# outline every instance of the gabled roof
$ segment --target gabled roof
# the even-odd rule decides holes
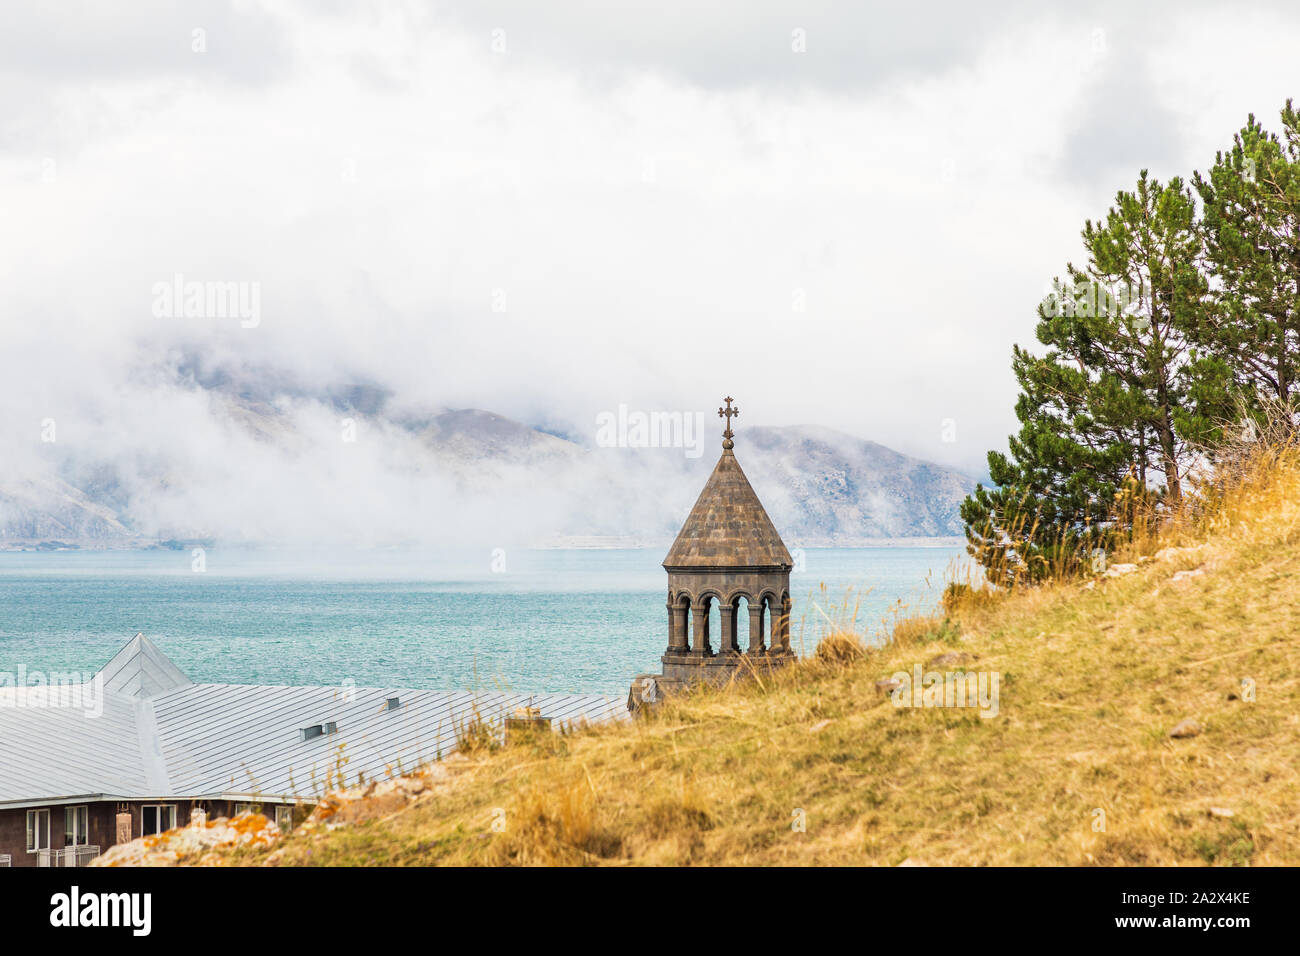
[[[692,570],[757,568],[790,570],[793,560],[730,448],[725,449],[662,564],[667,570],[682,569]]]
[[[377,780],[451,754],[456,748],[459,729],[476,718],[492,723],[522,707],[533,707],[556,725],[627,718],[622,699],[592,694],[533,694],[517,692],[448,692],[391,688],[313,687],[192,683],[156,645],[138,634],[89,683],[61,688],[0,688],[0,807],[121,799],[315,799],[342,770],[350,783],[360,774]],[[303,729],[333,721],[337,730],[304,739]]]
[[[160,649],[141,633],[137,633],[99,672],[106,692],[132,697],[150,697],[160,693],[188,685],[192,682]]]

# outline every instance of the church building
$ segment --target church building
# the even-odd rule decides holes
[[[789,576],[793,566],[792,558],[735,456],[731,419],[740,413],[729,395],[718,415],[726,419],[721,456],[662,564],[668,574],[668,647],[662,658],[664,679],[725,681],[738,671],[779,665],[791,660]],[[712,633],[710,618],[712,609],[718,610],[719,633]]]

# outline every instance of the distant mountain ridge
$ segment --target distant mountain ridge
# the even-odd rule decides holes
[[[226,443],[214,450],[138,451],[88,457],[85,451],[39,457],[34,467],[0,476],[0,547],[28,547],[51,541],[86,547],[148,547],[190,539],[274,544],[320,537],[372,545],[489,539],[544,546],[659,546],[674,536],[717,457],[707,444],[703,458],[688,458],[678,449],[625,449],[590,446],[480,408],[413,409],[395,406],[384,389],[345,385],[317,392],[256,390],[190,381],[188,396],[205,402],[206,425]],[[944,538],[961,534],[958,508],[975,481],[959,472],[819,425],[739,428],[735,453],[789,547],[862,544],[891,539]],[[355,433],[351,439],[336,433],[340,422]]]
[[[950,537],[962,535],[959,504],[974,487],[974,480],[958,471],[899,453],[888,447],[822,426],[802,425],[783,427],[753,427],[744,432],[752,451],[740,458],[771,514],[780,515],[790,534],[832,542],[909,537]]]

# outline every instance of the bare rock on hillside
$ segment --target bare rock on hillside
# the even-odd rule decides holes
[[[270,847],[283,835],[281,829],[260,813],[245,813],[234,817],[209,820],[197,818],[191,824],[154,835],[145,836],[110,848],[107,852],[92,860],[89,865],[99,867],[127,866],[164,867],[187,865],[222,865],[225,861],[221,852],[246,847]]]

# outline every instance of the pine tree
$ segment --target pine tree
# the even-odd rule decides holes
[[[1220,363],[1206,368],[1221,385],[1225,378],[1241,390],[1247,405],[1258,409],[1276,401],[1293,410],[1300,407],[1300,137],[1300,118],[1289,99],[1282,112],[1283,138],[1265,131],[1251,114],[1228,152],[1219,152],[1208,175],[1195,174],[1195,184],[1204,205],[1204,225],[1209,268],[1213,275],[1212,305],[1195,331],[1195,340]],[[1217,386],[1212,380],[1202,387],[1210,391]]]
[[[1086,223],[1082,234],[1088,259],[1082,270],[1067,264],[1068,279],[1040,304],[1036,336],[1048,350],[1040,357],[1016,346],[1012,365],[1022,390],[1015,409],[1022,429],[1010,439],[1010,457],[991,451],[988,465],[995,489],[978,488],[961,506],[970,550],[999,585],[1039,579],[1057,569],[1069,570],[1125,530],[1115,511],[1121,494],[1180,496],[1190,436],[1202,437],[1213,429],[1217,409],[1202,387],[1209,375],[1196,376],[1197,358],[1188,351],[1187,329],[1199,326],[1207,286],[1199,267],[1202,245],[1193,196],[1179,178],[1164,186],[1143,171],[1133,192],[1121,192],[1103,221]]]

